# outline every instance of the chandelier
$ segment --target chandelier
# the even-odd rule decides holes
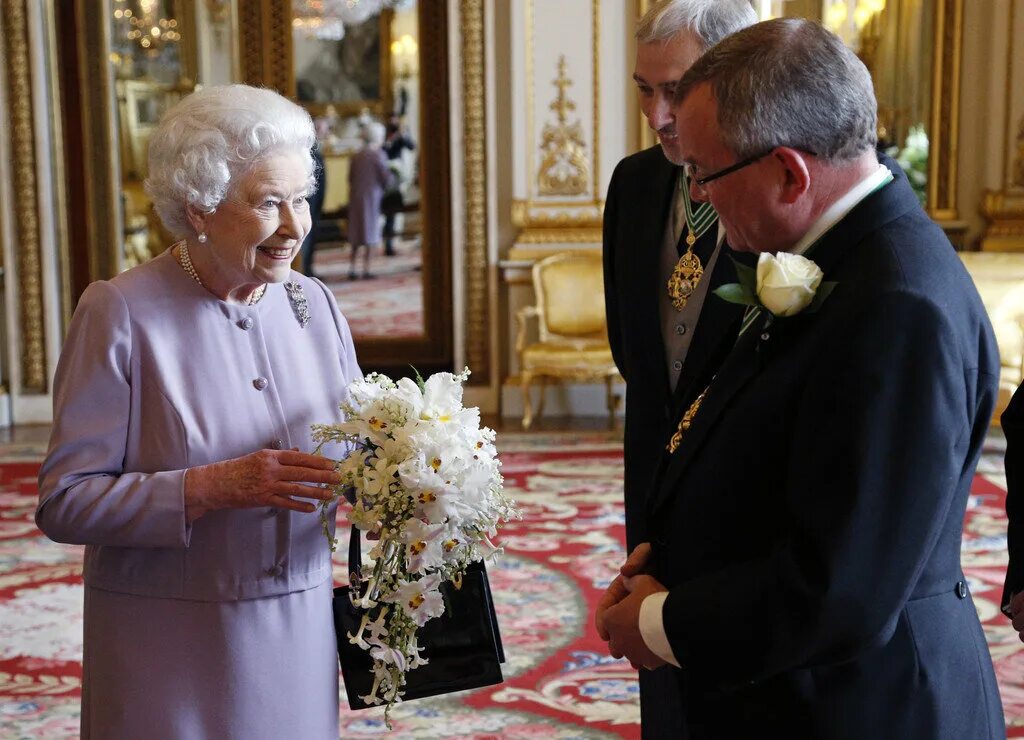
[[[293,32],[311,38],[336,41],[344,38],[346,25],[358,25],[379,14],[384,9],[400,10],[413,4],[414,0],[293,0]]]
[[[114,18],[116,24],[122,32],[125,38],[147,52],[158,54],[165,46],[178,42],[181,38],[178,21],[169,14],[164,12],[164,3],[160,0],[136,0],[132,3],[128,0],[115,0]]]

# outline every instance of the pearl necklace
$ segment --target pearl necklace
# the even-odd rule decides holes
[[[178,255],[177,260],[186,273],[190,276],[202,287],[206,287],[200,279],[191,260],[186,242],[182,241],[178,246]],[[246,305],[253,305],[259,302],[262,298],[266,289],[266,284],[262,284],[252,293],[246,303]]]

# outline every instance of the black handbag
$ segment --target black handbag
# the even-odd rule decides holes
[[[445,606],[444,614],[426,622],[418,631],[418,642],[428,663],[408,672],[401,691],[403,701],[495,685],[503,681],[500,665],[505,659],[485,566],[480,562],[469,565],[459,589],[449,582],[442,584],[440,590]],[[350,585],[334,588],[333,611],[341,670],[350,708],[361,709],[370,707],[360,697],[370,694],[373,684],[373,660],[368,652],[349,642],[348,634],[357,634],[364,611],[351,604]],[[349,572],[359,573],[361,566],[360,531],[353,526],[350,534],[349,555]]]

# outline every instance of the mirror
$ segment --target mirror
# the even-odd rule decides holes
[[[392,368],[404,376],[412,363],[422,372],[451,368],[452,350],[447,3],[416,0],[263,0],[238,5],[242,79],[249,84],[272,86],[307,107],[316,123],[323,182],[319,221],[314,228],[315,245],[304,266],[328,285],[350,323],[363,370]],[[384,143],[369,142],[371,129],[384,127]]]
[[[302,267],[324,281],[332,289],[356,339],[417,338],[425,332],[419,169],[419,26],[416,0],[405,0],[374,13],[367,11],[372,4],[361,3],[358,17],[337,7],[332,16],[323,5],[296,1],[293,23],[293,69],[297,99],[314,115],[324,170],[321,182],[322,207],[313,237],[316,245]],[[374,127],[385,135],[382,143],[369,141]]]
[[[195,21],[192,4],[181,0],[110,0],[108,4],[111,52],[109,58],[113,70],[121,189],[120,202],[123,224],[123,240],[119,269],[127,269],[147,261],[164,250],[173,240],[163,227],[143,189],[147,168],[149,138],[167,108],[194,89],[196,80]]]
[[[878,144],[901,165],[925,209],[947,232],[954,244],[961,248],[966,224],[959,222],[956,206],[956,145],[959,104],[959,67],[963,0],[783,0],[769,3],[763,17],[778,15],[807,17],[821,22],[843,39],[865,64],[873,77],[878,105]]]

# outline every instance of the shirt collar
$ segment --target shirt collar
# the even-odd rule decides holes
[[[855,207],[869,195],[892,178],[892,172],[883,164],[879,163],[878,168],[872,172],[831,205],[819,218],[789,252],[796,254],[802,254],[816,242],[830,229],[838,223]]]

